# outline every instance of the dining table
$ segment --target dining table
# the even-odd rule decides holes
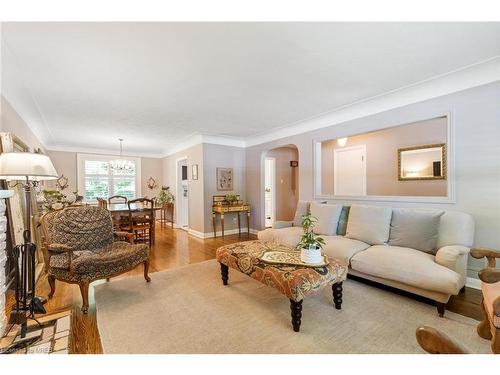
[[[109,211],[113,214],[128,214],[129,210],[129,206],[128,203],[111,203],[107,206]],[[138,212],[143,210],[146,208],[144,204],[138,203],[131,203],[130,206],[130,210],[133,212]],[[152,208],[156,211],[160,210],[164,207],[160,206],[155,206]]]

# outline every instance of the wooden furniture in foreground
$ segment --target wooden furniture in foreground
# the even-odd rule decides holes
[[[500,252],[489,249],[475,248],[470,252],[473,257],[478,259],[487,258],[487,268],[481,270],[478,274],[481,281],[482,300],[483,320],[478,324],[477,331],[479,336],[485,339],[491,340],[491,349],[493,353],[500,354],[500,269],[496,269],[496,259],[500,258]]]
[[[449,337],[443,333],[431,327],[426,326],[422,326],[416,329],[416,337],[418,342],[422,349],[431,354],[469,354],[468,350],[463,347],[457,343]]]
[[[154,201],[152,199],[142,198],[132,200],[128,201],[128,223],[122,227],[122,229],[133,234],[136,241],[144,242],[148,242],[150,247],[154,241],[155,215]]]
[[[163,228],[166,224],[168,222],[172,223],[171,224],[171,228],[173,228],[174,222],[174,203],[166,203],[157,207],[159,207],[160,218],[155,219],[161,224],[159,225]]]
[[[241,236],[241,224],[240,213],[242,212],[246,213],[247,223],[247,231],[248,237],[250,234],[250,205],[243,202],[239,200],[240,196],[237,194],[237,201],[233,203],[227,202],[224,195],[213,195],[212,216],[212,220],[214,236],[215,239],[217,235],[216,226],[216,216],[219,215],[220,217],[222,238],[224,238],[224,226],[225,214],[230,213],[236,213],[238,221],[238,232]]]
[[[335,309],[341,310],[342,300],[342,284],[347,275],[347,265],[339,261],[332,260],[325,266],[314,267],[289,262],[298,254],[300,258],[300,253],[288,246],[255,240],[226,245],[217,249],[216,258],[220,265],[223,285],[228,285],[230,267],[245,274],[268,286],[275,288],[289,299],[291,312],[293,331],[299,332],[301,323],[302,311],[302,302],[305,297],[315,293],[331,284]],[[261,259],[264,253],[268,251],[278,255],[277,261],[269,262]]]
[[[101,279],[107,279],[129,271],[140,264],[144,264],[144,278],[149,282],[148,270],[149,266],[149,250],[146,244],[133,244],[133,234],[125,232],[114,232],[110,214],[105,208],[91,206],[81,206],[79,207],[69,207],[62,210],[47,213],[40,220],[43,235],[42,242],[42,248],[46,263],[50,288],[49,299],[55,294],[55,281],[58,280],[79,285],[83,301],[82,312],[87,313],[89,305],[88,295],[89,283]]]

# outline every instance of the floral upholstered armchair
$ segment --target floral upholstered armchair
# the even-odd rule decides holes
[[[131,270],[140,264],[144,264],[144,276],[147,282],[151,281],[148,275],[149,261],[149,249],[146,244],[133,244],[133,234],[125,232],[113,232],[113,226],[110,212],[103,208],[92,206],[81,206],[77,207],[70,207],[57,211],[47,213],[40,220],[43,236],[43,251],[51,290],[49,295],[50,299],[55,291],[55,280],[79,284],[83,301],[82,312],[87,314],[89,305],[88,300],[88,292],[89,284],[96,280],[109,278]]]

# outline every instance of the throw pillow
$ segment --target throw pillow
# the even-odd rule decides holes
[[[420,211],[408,209],[394,209],[391,222],[390,236],[388,244],[392,246],[408,247],[428,253],[435,254],[439,231],[440,218],[445,212]]]
[[[312,216],[316,217],[318,220],[313,230],[315,234],[325,235],[330,236],[336,235],[337,228],[340,215],[342,209],[342,205],[321,204],[316,202],[312,202],[310,206],[310,211]]]
[[[392,209],[389,207],[361,205],[352,205],[349,211],[349,214],[346,233],[346,237],[362,241],[371,245],[381,245],[386,243],[389,237]]]
[[[303,215],[307,215],[309,212],[309,208],[310,204],[308,201],[304,201],[300,200],[302,201],[298,201],[296,210],[295,215],[293,221],[293,226],[299,226],[299,228],[302,224],[302,217]]]
[[[339,219],[337,230],[337,235],[344,236],[346,233],[348,218],[349,214],[350,206],[343,206]]]

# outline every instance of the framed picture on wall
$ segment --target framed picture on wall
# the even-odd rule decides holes
[[[217,190],[220,191],[232,191],[233,189],[233,169],[231,168],[217,168],[216,178],[217,184]]]
[[[198,180],[198,164],[193,164],[192,167],[192,180]]]

